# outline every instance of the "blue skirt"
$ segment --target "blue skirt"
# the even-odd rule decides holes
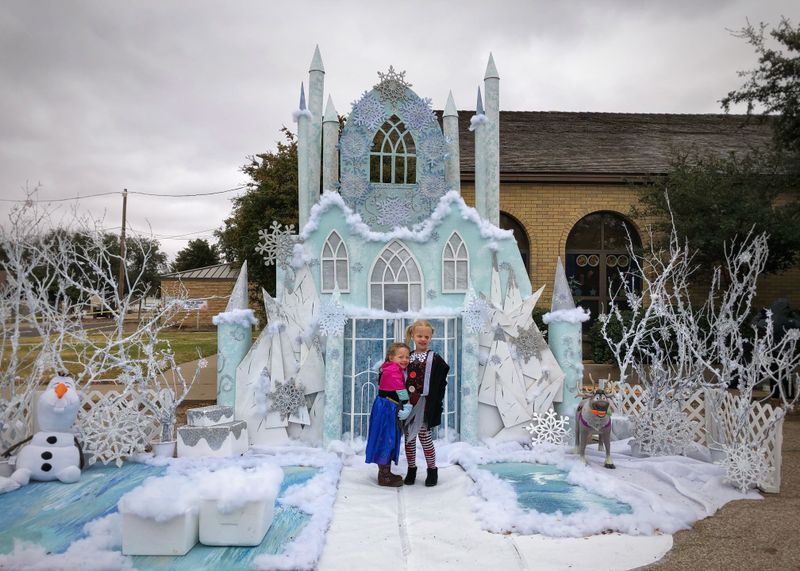
[[[397,465],[401,441],[401,431],[397,422],[398,405],[389,399],[379,396],[374,401],[371,412],[366,452],[366,463],[374,463],[380,465],[386,465],[393,461]]]

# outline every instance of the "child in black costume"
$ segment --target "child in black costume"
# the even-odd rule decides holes
[[[424,320],[417,320],[406,329],[406,343],[414,341],[414,348],[407,370],[407,386],[410,402],[413,406],[411,414],[405,422],[404,431],[406,440],[405,449],[408,466],[408,471],[403,483],[407,485],[414,485],[416,476],[416,442],[418,436],[422,445],[427,467],[426,486],[435,486],[438,481],[435,450],[432,439],[431,429],[441,424],[445,391],[449,366],[440,355],[427,349],[434,332],[431,324]]]

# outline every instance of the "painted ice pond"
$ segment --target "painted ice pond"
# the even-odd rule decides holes
[[[540,513],[551,514],[558,512],[568,515],[594,508],[601,509],[615,515],[633,513],[629,504],[594,494],[581,487],[567,482],[567,472],[552,465],[514,462],[498,463],[484,464],[479,467],[510,483],[517,494],[517,501],[521,508],[528,511],[534,510]]]

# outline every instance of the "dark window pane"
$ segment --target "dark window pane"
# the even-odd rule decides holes
[[[587,296],[600,296],[599,262],[596,255],[592,254],[571,254],[567,254],[565,271],[567,279],[574,297]]]
[[[603,218],[604,230],[604,240],[603,249],[610,250],[626,250],[628,242],[628,232],[630,232],[635,245],[638,241],[636,232],[622,218],[609,214],[604,214]]]
[[[583,218],[575,224],[569,235],[566,246],[567,250],[582,249],[598,250],[602,248],[601,233],[602,222],[600,213],[594,213]]]
[[[386,311],[393,312],[408,311],[408,285],[384,284],[384,305],[383,309]]]

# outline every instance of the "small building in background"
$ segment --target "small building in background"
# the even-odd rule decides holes
[[[199,329],[214,329],[212,322],[212,317],[224,311],[239,272],[228,263],[224,263],[162,275],[161,280],[162,295],[165,300],[179,296],[183,292],[187,298],[183,301],[184,311],[178,318],[182,328]]]

